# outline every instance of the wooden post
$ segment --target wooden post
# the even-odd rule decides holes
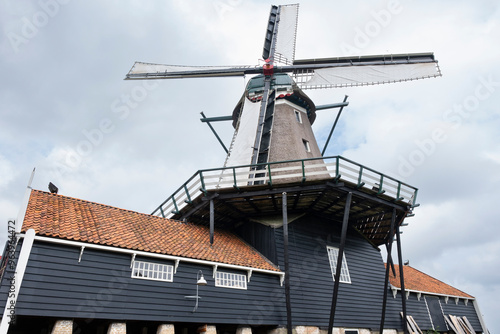
[[[400,275],[401,293],[402,302],[403,318],[403,329],[405,334],[408,334],[408,329],[406,324],[407,320],[406,299],[406,295],[404,281],[404,270],[403,266],[404,266],[402,258],[401,241],[400,230],[399,226],[396,226],[397,243],[398,257]]]
[[[333,292],[331,308],[330,317],[329,321],[328,334],[332,334],[334,319],[339,287],[340,275],[341,270],[346,238],[350,208],[352,196],[351,191],[347,195],[346,200],[343,220],[341,234],[341,238],[339,248],[335,277],[334,288]]]
[[[394,208],[393,210],[389,234],[388,246],[387,251],[388,251],[386,268],[384,286],[384,291],[383,300],[382,313],[379,333],[383,333],[385,318],[387,302],[387,297],[389,278],[390,266],[392,262],[392,254],[391,256],[392,249],[392,245],[394,237],[394,228],[396,216],[396,209]]]
[[[214,203],[212,198],[210,201],[210,244],[213,245],[214,239]]]
[[[292,317],[291,310],[290,287],[289,264],[288,237],[288,228],[287,205],[287,193],[283,191],[282,196],[283,223],[284,254],[285,278],[285,295],[286,303],[287,325],[287,334],[292,334]]]

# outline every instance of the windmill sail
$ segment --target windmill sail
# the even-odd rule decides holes
[[[280,6],[280,13],[278,25],[279,29],[276,36],[276,47],[273,61],[289,65],[293,64],[295,53],[296,36],[298,17],[298,11],[299,7],[298,3],[293,5],[286,5]]]
[[[293,67],[293,76],[298,85],[303,89],[333,88],[359,86],[380,84],[407,81],[441,76],[440,69],[432,53],[425,53],[421,54],[392,55],[370,56],[351,58],[347,57],[315,60],[296,61]]]
[[[314,121],[316,106],[301,89],[331,88],[368,85],[406,81],[442,76],[437,63],[432,53],[347,57],[301,60],[295,60],[295,45],[299,4],[289,5],[271,6],[262,55],[266,62],[264,66],[176,66],[136,62],[125,79],[171,79],[201,77],[224,77],[254,75],[249,81],[246,89],[232,116],[235,133],[226,161],[227,166],[244,165],[252,165],[255,177],[265,172],[265,163],[272,162],[322,157],[311,127]]]
[[[262,72],[260,66],[191,66],[169,65],[158,64],[139,62],[135,62],[135,63],[129,72],[126,76],[126,80],[137,79],[172,79],[196,77],[216,77],[239,76],[243,76],[247,74],[254,74]]]

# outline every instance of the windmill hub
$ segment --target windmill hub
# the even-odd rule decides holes
[[[263,72],[265,76],[272,76],[274,72],[274,65],[271,63],[267,61],[266,60],[266,64],[263,65]]]

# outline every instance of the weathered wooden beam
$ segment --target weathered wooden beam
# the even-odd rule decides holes
[[[394,237],[394,231],[396,216],[396,210],[394,207],[391,219],[391,223],[390,227],[389,238],[387,246],[387,261],[385,273],[384,289],[383,300],[381,320],[379,333],[383,333],[384,326],[385,322],[386,309],[387,305],[387,298],[389,279],[389,274],[392,261],[392,255],[391,253],[392,249],[392,245]]]
[[[213,245],[214,239],[214,224],[215,220],[214,213],[214,202],[212,198],[210,201],[210,245]]]
[[[218,193],[214,193],[206,197],[202,198],[202,201],[194,206],[194,207],[182,215],[182,216],[176,219],[181,220],[187,219],[192,215],[194,214],[208,205],[210,200],[220,195]]]
[[[396,227],[397,244],[398,258],[400,275],[401,293],[402,307],[404,322],[404,334],[408,334],[408,329],[406,325],[407,312],[406,305],[406,295],[404,281],[404,265],[402,257],[401,243],[401,239],[400,228],[398,224]]]
[[[336,307],[337,302],[340,279],[340,274],[342,266],[345,243],[346,239],[350,208],[352,198],[352,194],[350,191],[347,195],[342,226],[340,243],[339,247],[335,277],[331,308],[329,321],[328,334],[332,334],[333,327]]]
[[[284,250],[284,255],[285,277],[285,295],[286,303],[287,325],[287,334],[292,334],[292,320],[291,305],[290,290],[289,263],[288,240],[288,227],[287,204],[287,193],[283,191],[282,196],[282,201],[283,223],[283,228]]]

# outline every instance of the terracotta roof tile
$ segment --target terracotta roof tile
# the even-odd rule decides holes
[[[403,270],[404,276],[405,289],[423,292],[433,293],[468,298],[474,298],[474,297],[424,273],[412,267],[405,265]],[[401,288],[399,271],[399,266],[395,264],[396,277],[393,276],[392,271],[390,271],[390,279],[389,277],[390,284],[398,288]]]
[[[24,232],[33,227],[37,235],[78,241],[143,251],[217,262],[275,271],[281,271],[258,252],[235,235],[223,230],[216,230],[214,234],[214,244],[210,247],[208,227],[191,224],[135,212],[64,196],[36,190],[32,190],[22,229]]]

